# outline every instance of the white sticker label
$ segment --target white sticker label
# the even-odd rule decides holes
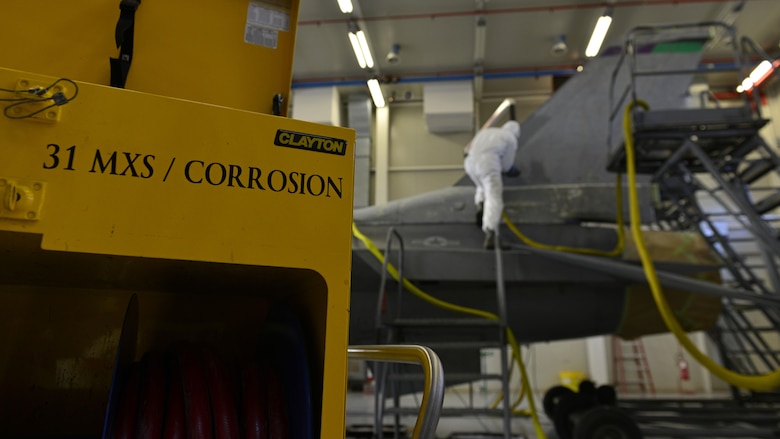
[[[289,31],[290,25],[290,17],[288,13],[276,9],[268,8],[254,2],[250,2],[248,7],[247,24],[284,31]]]
[[[275,49],[277,48],[278,36],[278,31],[273,29],[247,24],[245,31],[245,42],[248,43],[270,48]]]

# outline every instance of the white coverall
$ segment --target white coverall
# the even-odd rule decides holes
[[[477,206],[484,202],[484,208],[482,228],[486,233],[488,230],[497,231],[503,209],[502,184],[502,173],[509,171],[514,165],[520,132],[520,126],[518,122],[510,120],[500,128],[491,127],[483,129],[473,138],[467,155],[464,161],[464,169],[476,186],[475,202]]]

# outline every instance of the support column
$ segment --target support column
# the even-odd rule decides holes
[[[371,194],[370,184],[371,168],[372,138],[371,126],[372,128],[373,105],[370,98],[362,93],[349,97],[347,109],[348,119],[348,126],[356,130],[354,194],[354,208],[360,208],[370,206]]]
[[[712,395],[713,389],[712,374],[703,366],[699,365],[700,375],[701,375],[702,391],[705,395]],[[693,334],[693,341],[696,346],[705,356],[709,356],[708,351],[706,333],[700,331]]]
[[[389,108],[386,106],[381,108],[377,108],[375,114],[375,143],[376,147],[375,178],[375,186],[374,205],[387,204],[389,197]]]
[[[589,370],[589,377],[597,386],[601,385],[610,384],[609,367],[609,340],[607,336],[596,336],[586,338],[586,342]]]

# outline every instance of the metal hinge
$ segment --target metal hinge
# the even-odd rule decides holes
[[[33,221],[37,221],[40,217],[46,183],[38,181],[4,178],[0,178],[0,218],[6,218]]]

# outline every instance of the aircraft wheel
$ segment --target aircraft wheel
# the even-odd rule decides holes
[[[572,434],[577,414],[586,411],[594,406],[594,399],[586,395],[582,395],[578,393],[572,393],[571,395],[561,398],[555,408],[553,419],[555,429],[560,439],[573,439]]]
[[[596,398],[599,404],[614,406],[617,402],[617,395],[615,390],[613,386],[605,385],[601,385],[596,390]]]
[[[598,405],[595,385],[591,382],[586,380],[580,383],[579,388],[579,392],[574,392],[559,399],[554,411],[552,419],[557,433],[560,439],[573,439],[573,430],[579,418],[582,414]]]
[[[589,380],[583,380],[578,384],[579,393],[583,395],[591,396],[592,397],[596,395],[596,387],[594,382]]]
[[[574,394],[574,391],[567,387],[561,385],[557,385],[550,388],[545,394],[543,398],[543,406],[545,414],[547,415],[550,420],[554,419],[555,410],[558,404],[562,399]]]

